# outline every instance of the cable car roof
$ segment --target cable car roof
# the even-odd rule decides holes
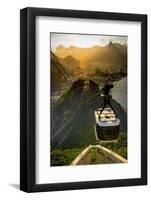
[[[109,118],[101,117],[99,119],[99,115],[98,111],[95,111],[95,114],[96,122],[99,126],[103,127],[118,126],[119,126],[120,122],[119,118],[113,117],[112,118],[112,114]]]

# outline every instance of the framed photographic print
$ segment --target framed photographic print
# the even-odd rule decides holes
[[[20,134],[20,189],[27,192],[32,192],[62,190],[95,188],[129,186],[136,185],[147,185],[147,16],[142,14],[109,13],[105,12],[84,11],[40,8],[26,8],[21,10],[20,15]]]

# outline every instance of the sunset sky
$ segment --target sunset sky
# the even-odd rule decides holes
[[[56,47],[60,45],[67,47],[71,46],[71,45],[79,47],[91,47],[96,45],[103,46],[107,45],[111,40],[114,43],[127,44],[127,36],[113,36],[97,35],[93,35],[75,34],[65,34],[55,33],[51,33],[50,36],[51,37],[50,42],[51,48],[54,52],[56,48]]]

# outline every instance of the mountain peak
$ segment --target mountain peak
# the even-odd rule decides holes
[[[78,61],[76,58],[71,55],[68,55],[64,57],[63,60],[68,61],[72,60],[77,61]]]
[[[108,45],[110,46],[113,45],[112,41],[110,40]]]
[[[60,45],[56,47],[56,50],[62,50],[66,48],[62,45]]]
[[[72,49],[76,48],[76,46],[72,45],[71,45],[67,48]]]

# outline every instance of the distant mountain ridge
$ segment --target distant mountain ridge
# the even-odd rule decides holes
[[[65,70],[70,74],[68,75],[76,75],[80,69],[80,61],[72,56],[70,55],[67,56],[63,58],[60,58],[60,62],[64,65]]]
[[[69,63],[66,65],[68,66],[73,62],[69,61],[74,59],[73,58],[78,62],[78,59],[80,62],[80,67],[92,74],[95,70],[97,68],[103,72],[114,73],[120,72],[121,71],[125,73],[126,73],[127,69],[127,45],[125,44],[114,43],[110,42],[108,45],[101,47],[103,46],[95,46],[88,48],[84,48],[73,46],[65,47],[61,45],[56,48],[55,54],[63,60],[63,62]],[[82,62],[83,66],[81,66]]]
[[[63,45],[60,45],[57,47],[56,48],[55,54],[61,58],[63,58],[69,55],[79,60],[82,58],[80,57],[86,57],[91,53],[98,48],[100,48],[100,46],[96,46],[88,48],[74,46],[72,45],[68,47],[64,47]]]

